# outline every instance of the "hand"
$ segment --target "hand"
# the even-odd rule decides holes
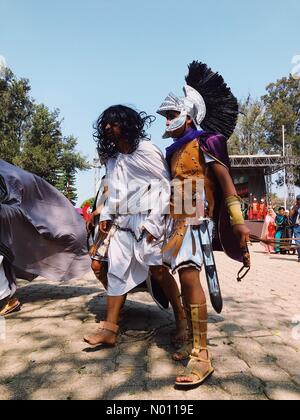
[[[94,226],[95,221],[95,217],[94,213],[91,213],[89,220],[86,221],[86,229],[88,233],[91,232]]]
[[[153,242],[156,238],[150,233],[147,231],[146,230],[147,234],[147,238],[146,236],[147,243],[149,243],[149,244]]]
[[[243,248],[247,246],[247,242],[248,244],[250,241],[249,234],[250,236],[250,231],[247,227],[246,225],[242,224],[238,225],[233,226],[233,231],[236,236],[239,240],[240,244],[240,247]]]
[[[149,244],[153,242],[156,238],[148,231],[143,226],[142,228],[142,232],[145,232],[146,234],[146,240],[148,244],[149,242]]]
[[[99,229],[101,233],[107,234],[111,226],[111,221],[101,221],[99,225]]]

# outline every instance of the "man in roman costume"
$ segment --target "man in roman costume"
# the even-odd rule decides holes
[[[185,97],[179,97],[170,93],[156,112],[166,118],[166,131],[163,138],[173,138],[173,144],[167,148],[167,157],[172,177],[176,181],[171,207],[171,230],[169,238],[163,249],[163,261],[173,272],[179,274],[183,302],[189,327],[189,338],[183,348],[173,356],[175,360],[189,359],[185,374],[176,379],[176,386],[194,386],[202,383],[214,372],[207,347],[207,311],[206,298],[200,280],[199,274],[204,264],[209,285],[211,297],[214,306],[219,313],[222,309],[222,305],[213,258],[211,243],[215,249],[224,250],[228,256],[249,266],[250,262],[247,246],[249,239],[249,231],[244,222],[239,198],[232,180],[226,141],[234,131],[238,114],[238,103],[220,75],[214,72],[203,63],[193,62],[190,66],[184,89]],[[189,180],[193,182],[188,198],[194,201],[194,213],[185,211],[185,205],[179,206],[179,202],[186,199],[185,186]],[[205,199],[198,203],[197,183],[204,183]],[[178,213],[175,207],[184,209]],[[199,218],[199,207],[202,211]],[[182,199],[178,198],[182,192]]]

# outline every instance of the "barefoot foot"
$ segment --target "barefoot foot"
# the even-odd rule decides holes
[[[174,335],[172,335],[171,340],[172,345],[177,349],[179,349],[185,343],[188,338],[188,330],[187,323],[186,319],[182,319],[180,320],[176,320],[176,331]]]
[[[117,335],[119,328],[117,325],[102,321],[98,330],[95,335],[86,336],[84,337],[84,341],[90,345],[93,346],[97,346],[103,344],[111,346],[115,346],[117,341]]]

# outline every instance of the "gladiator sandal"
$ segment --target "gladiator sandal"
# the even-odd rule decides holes
[[[207,331],[206,327],[204,332],[201,327],[203,324],[207,324],[207,319],[203,320],[199,319],[199,309],[207,305],[204,305],[191,305],[191,316],[193,332],[193,349],[192,349],[189,362],[185,370],[183,375],[177,378],[176,383],[175,381],[176,386],[184,387],[200,385],[214,372],[211,362],[209,353],[206,344],[203,347],[203,337],[207,335]],[[206,358],[202,357],[204,352],[206,352]],[[179,381],[181,377],[182,381]]]
[[[101,321],[97,332],[93,335],[89,336],[85,336],[84,339],[85,342],[92,346],[98,346],[102,344],[114,347],[116,345],[117,337],[119,330],[119,326],[113,323],[108,322],[104,321]],[[106,337],[102,334],[106,331],[107,332],[113,333]]]
[[[186,303],[185,299],[182,295],[182,299],[183,307],[185,312],[187,323],[187,334],[185,340],[183,340],[182,344],[178,349],[178,351],[174,353],[172,357],[174,361],[182,361],[188,359],[189,359],[190,356],[193,348],[193,332],[191,316],[191,311],[187,304]]]

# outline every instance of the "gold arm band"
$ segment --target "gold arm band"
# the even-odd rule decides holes
[[[245,223],[244,220],[241,209],[241,202],[239,197],[237,196],[230,196],[225,199],[225,200],[230,218],[230,222],[232,226],[243,224]]]

